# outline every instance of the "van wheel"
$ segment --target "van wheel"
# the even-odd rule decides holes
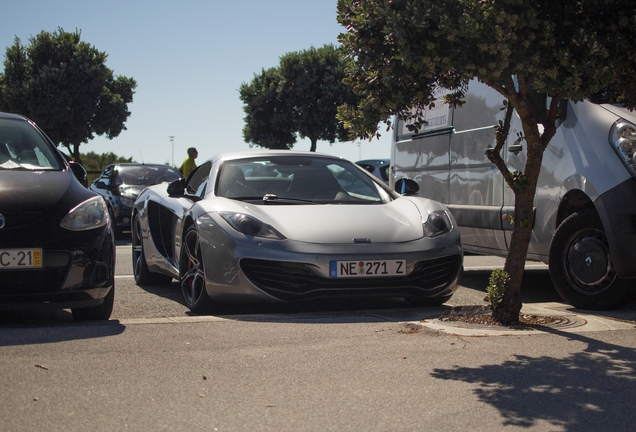
[[[612,262],[607,239],[600,219],[594,210],[583,210],[571,215],[563,221],[557,229],[550,244],[549,257],[549,272],[556,290],[565,301],[578,308],[600,310],[607,310],[623,306],[631,302],[635,297],[636,291],[625,281],[618,278]]]

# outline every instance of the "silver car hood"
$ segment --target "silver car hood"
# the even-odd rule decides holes
[[[223,205],[225,210],[247,213],[272,226],[288,239],[297,241],[313,243],[351,243],[356,239],[369,239],[371,243],[406,242],[422,238],[423,234],[422,221],[429,217],[425,209],[420,210],[410,199],[397,199],[387,204],[367,205],[348,205],[344,204],[322,205],[253,205],[234,201],[232,206]],[[233,210],[229,208],[236,206]]]

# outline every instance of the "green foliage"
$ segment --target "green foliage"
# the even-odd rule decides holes
[[[128,163],[135,162],[132,157],[130,158],[126,158],[118,156],[111,152],[101,154],[97,154],[94,152],[89,152],[87,153],[82,153],[81,158],[82,164],[88,172],[88,179],[89,183],[96,179],[99,175],[108,165],[118,163]]]
[[[330,44],[323,47],[288,53],[281,57],[279,67],[266,70],[255,76],[251,83],[242,83],[240,90],[240,97],[244,104],[245,124],[243,135],[246,142],[269,148],[292,148],[296,140],[296,133],[302,138],[310,138],[312,145],[311,151],[315,151],[317,141],[322,140],[333,143],[337,140],[345,141],[348,136],[343,124],[336,118],[338,106],[344,104],[356,104],[357,98],[350,88],[343,84],[346,63],[339,49]]]
[[[496,269],[492,271],[489,279],[489,283],[487,287],[487,294],[484,300],[488,303],[490,308],[494,310],[501,302],[506,291],[510,280],[509,274],[502,269]]]
[[[42,32],[30,39],[28,45],[23,45],[17,37],[13,45],[7,48],[4,66],[4,73],[0,74],[0,110],[23,114],[35,121],[55,143],[64,145],[76,161],[80,160],[79,146],[98,135],[103,135],[111,139],[126,129],[124,125],[130,114],[128,104],[132,102],[136,83],[134,79],[121,76],[115,77],[112,71],[105,66],[107,54],[86,43],[81,41],[80,32],[69,33],[60,28],[55,32]]]
[[[338,0],[338,20],[347,29],[339,38],[346,55],[351,61],[345,80],[361,98],[358,105],[341,107],[339,114],[356,137],[368,137],[377,134],[377,123],[396,115],[406,119],[418,116],[410,110],[425,107],[434,100],[433,90],[438,86],[457,90],[452,99],[459,100],[469,79],[477,78],[501,92],[519,111],[521,102],[528,103],[530,86],[537,92],[545,92],[556,98],[566,98],[578,101],[610,84],[623,95],[623,102],[632,107],[636,104],[636,78],[632,72],[636,65],[636,58],[633,54],[633,42],[636,38],[636,4],[631,0],[596,0],[581,2],[555,2],[551,0],[393,0]],[[520,90],[516,93],[512,75],[519,77]]]
[[[636,60],[633,43],[636,38],[636,3],[632,0],[596,0],[574,1],[532,0],[337,0],[338,19],[347,31],[338,37],[345,56],[349,61],[345,81],[360,98],[357,104],[345,104],[338,109],[338,116],[349,130],[352,137],[369,138],[378,135],[378,123],[384,121],[390,127],[393,116],[409,122],[416,128],[423,123],[423,110],[435,100],[435,92],[440,86],[452,92],[446,99],[453,106],[461,105],[469,80],[478,79],[501,94],[504,101],[505,118],[495,129],[496,146],[486,155],[499,170],[515,195],[515,214],[522,223],[515,223],[509,248],[510,268],[516,268],[524,264],[530,237],[526,231],[530,226],[532,203],[545,149],[556,132],[560,102],[565,99],[579,101],[600,91],[608,101],[619,101],[629,108],[636,108]],[[521,120],[526,164],[523,173],[511,173],[500,155],[509,135],[513,108]],[[511,290],[511,300],[497,316],[513,319],[521,310],[520,292],[522,272],[517,272],[505,285]],[[537,92],[550,96],[548,109],[537,105]]]
[[[511,184],[513,188],[513,189],[517,190],[522,191],[526,189],[528,185],[528,180],[526,175],[522,172],[517,171],[513,171],[511,174],[512,179]]]
[[[282,98],[279,90],[282,79],[279,68],[272,68],[267,70],[263,70],[260,75],[255,75],[251,83],[243,83],[240,88],[240,98],[244,104],[243,110],[246,114],[243,132],[244,142],[259,145],[266,148],[291,148],[296,141],[290,110]]]
[[[128,158],[118,156],[111,152],[107,153],[99,154],[94,153],[96,152],[90,152],[86,153],[82,153],[81,156],[83,166],[86,170],[95,171],[102,171],[107,166],[111,164],[122,163],[130,163],[135,162],[132,157]]]

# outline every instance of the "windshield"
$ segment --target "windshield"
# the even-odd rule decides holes
[[[216,191],[217,196],[239,199],[259,200],[266,203],[290,204],[297,203],[333,203],[364,204],[383,203],[392,200],[390,192],[363,172],[359,167],[345,160],[337,160],[315,156],[274,156],[276,157],[253,158],[227,161],[222,166]]]
[[[49,144],[36,128],[26,121],[19,119],[0,118],[0,169],[43,170],[57,170],[61,169],[61,165],[54,155],[54,151]]]
[[[146,165],[130,166],[120,165],[117,169],[116,174],[114,179],[115,185],[146,186],[177,180],[181,177],[180,173],[175,169],[169,166],[150,166]]]

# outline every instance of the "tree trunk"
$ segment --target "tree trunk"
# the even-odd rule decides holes
[[[80,146],[79,144],[73,144],[73,158],[76,163],[81,164],[82,164],[79,150]]]
[[[536,122],[530,115],[525,103],[517,105],[517,110],[521,118],[527,147],[526,158],[526,163],[523,176],[511,176],[512,182],[509,186],[513,189],[515,196],[515,206],[514,225],[509,248],[504,267],[509,276],[508,286],[502,300],[493,310],[492,317],[499,322],[506,324],[518,323],[522,304],[521,286],[523,278],[528,247],[531,239],[534,215],[533,208],[537,185],[542,163],[544,148],[542,141],[542,137],[539,133]],[[551,136],[544,136],[548,143]],[[553,128],[547,133],[553,135]]]
[[[532,228],[534,189],[527,188],[526,190],[515,193],[515,208],[514,225],[510,245],[504,266],[504,271],[508,272],[509,278],[508,285],[501,302],[493,309],[492,316],[495,320],[504,324],[513,324],[519,322],[519,317],[522,306],[522,299],[521,288],[524,272],[528,246],[531,238]]]
[[[317,147],[317,138],[315,138],[311,137],[311,145],[310,150],[311,152],[315,152]]]

